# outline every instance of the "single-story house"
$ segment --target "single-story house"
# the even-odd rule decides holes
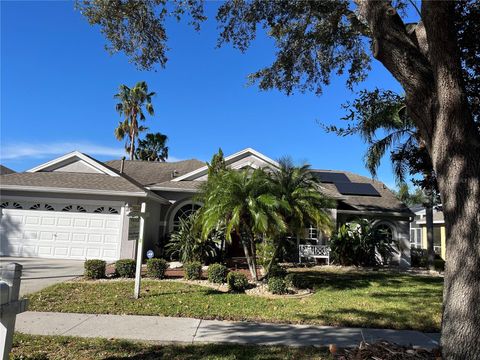
[[[416,206],[412,206],[410,209],[414,214],[414,219],[410,225],[410,239],[411,247],[421,249],[427,249],[427,238],[426,215],[426,210],[421,204]],[[444,216],[441,204],[440,206],[433,207],[433,230],[434,250],[436,254],[440,255],[442,259],[446,260],[446,230]]]
[[[108,261],[135,257],[135,241],[138,222],[127,214],[145,203],[148,216],[145,220],[145,251],[152,249],[157,254],[161,253],[168,236],[179,225],[179,219],[198,209],[202,205],[193,199],[201,184],[207,179],[207,167],[205,162],[193,159],[175,162],[156,162],[117,160],[102,162],[82,153],[75,151],[24,172],[0,176],[0,210],[1,238],[0,255],[76,259],[100,258]],[[409,221],[414,214],[381,182],[346,171],[312,170],[321,182],[321,192],[336,200],[337,206],[331,211],[334,222],[340,224],[357,217],[374,219],[378,226],[385,226],[399,245],[400,253],[394,260],[405,267],[410,263]],[[277,162],[252,149],[248,148],[225,158],[226,165],[232,169],[274,167],[278,166]],[[326,240],[312,228],[306,230],[306,238],[320,244]],[[241,256],[241,247],[232,244],[231,256]]]

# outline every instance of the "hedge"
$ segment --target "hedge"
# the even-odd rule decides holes
[[[106,262],[102,260],[94,259],[90,260],[86,260],[84,264],[84,275],[86,278],[95,279],[105,278],[106,266]]]

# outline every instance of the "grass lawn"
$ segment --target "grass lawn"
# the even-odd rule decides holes
[[[243,294],[222,293],[209,288],[169,281],[147,280],[142,282],[142,297],[138,300],[133,299],[133,280],[117,281],[73,281],[52,286],[30,296],[29,310],[41,311],[116,314],[158,315],[216,319],[313,324],[338,326],[371,327],[399,329],[412,329],[424,331],[440,331],[443,279],[438,277],[418,276],[396,273],[335,270],[328,268],[315,269],[302,272],[315,286],[314,295],[299,299],[271,299]]]
[[[128,359],[132,360],[149,359],[188,360],[199,359],[224,360],[228,359],[237,360],[244,360],[305,359],[314,359],[318,360],[331,359],[330,355],[324,349],[306,348],[296,348],[277,346],[252,346],[228,344],[188,345],[157,345],[149,343],[124,341],[123,340],[90,339],[71,337],[47,336],[35,336],[16,333],[14,339],[14,346],[12,351],[13,359],[55,360],[80,359],[84,360],[97,359]]]

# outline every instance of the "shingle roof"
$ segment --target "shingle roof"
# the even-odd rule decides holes
[[[175,176],[180,176],[202,167],[205,166],[205,162],[194,159],[191,160],[187,160],[175,162],[152,162],[137,160],[125,160],[124,168],[123,172],[143,185],[149,185],[156,184],[172,180],[172,175],[175,170]],[[121,159],[103,162],[108,166],[118,171],[120,170],[121,164]]]
[[[122,176],[112,176],[104,174],[78,173],[56,172],[25,172],[5,175],[0,176],[0,188],[10,185],[32,187],[55,188],[109,191],[116,192],[133,192],[137,193],[141,192],[146,193],[145,189],[141,188]]]
[[[337,188],[333,183],[321,183],[322,187],[326,188],[328,192],[326,195],[339,198],[339,202],[355,209],[354,210],[379,212],[386,211],[392,212],[411,213],[410,209],[404,204],[396,198],[394,194],[381,182],[376,180],[347,171],[327,170],[311,170],[314,172],[328,172],[344,174],[348,179],[350,181],[354,183],[366,183],[371,184],[380,195],[380,196],[345,195],[340,193]]]
[[[183,180],[185,181],[167,181],[160,183],[151,185],[151,188],[155,190],[157,188],[163,188],[175,190],[190,190],[194,191],[199,189],[201,185],[205,183],[204,181],[187,181]]]
[[[0,165],[0,175],[11,174],[11,173],[15,173],[15,171],[9,168],[2,165]]]

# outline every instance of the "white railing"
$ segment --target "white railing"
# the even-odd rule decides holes
[[[329,257],[330,249],[328,245],[299,245],[299,261],[301,264],[302,257],[305,258],[312,258],[316,259],[319,258],[323,258],[327,260],[327,264],[329,264]]]

